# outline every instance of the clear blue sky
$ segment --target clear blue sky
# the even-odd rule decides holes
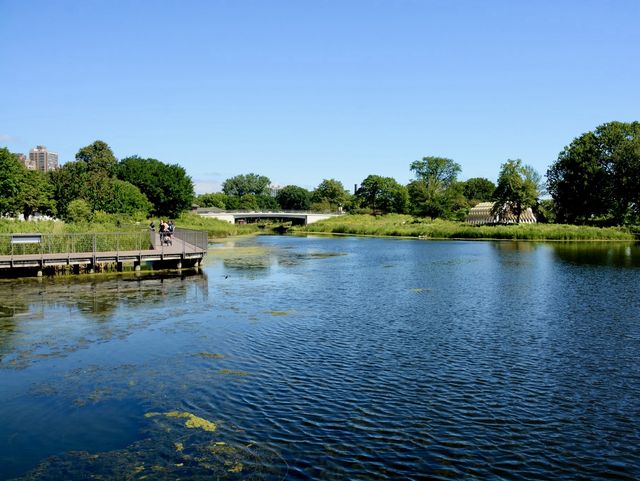
[[[0,145],[24,154],[38,143],[60,153],[62,162],[72,160],[78,149],[100,138],[108,143],[118,158],[136,154],[182,165],[195,182],[197,193],[217,190],[224,178],[251,172],[268,176],[276,184],[297,184],[312,189],[325,178],[337,178],[349,189],[370,174],[390,176],[405,184],[412,178],[408,164],[427,155],[446,156],[462,165],[462,179],[481,176],[496,180],[501,162],[517,157],[544,173],[562,148],[578,135],[610,120],[640,121],[640,0],[475,0],[294,0],[162,1],[76,0],[62,1],[0,0]]]

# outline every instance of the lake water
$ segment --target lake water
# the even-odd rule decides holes
[[[0,282],[0,479],[51,480],[111,479],[200,479],[313,480],[484,479],[551,480],[640,479],[640,249],[633,245],[393,240],[395,239],[261,236],[212,245],[203,272],[195,275],[124,275],[113,277],[81,277]]]

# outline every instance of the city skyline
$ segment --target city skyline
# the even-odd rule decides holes
[[[134,155],[182,165],[194,181],[197,193],[216,191],[227,177],[252,172],[268,176],[274,184],[314,188],[325,178],[337,178],[349,189],[370,174],[389,176],[405,184],[411,179],[410,162],[431,155],[451,158],[462,166],[461,180],[481,176],[496,181],[500,165],[510,158],[520,158],[543,174],[570,140],[608,121],[636,121],[640,103],[635,85],[640,70],[635,49],[640,40],[636,24],[640,8],[637,2],[568,1],[527,4],[499,0],[485,2],[399,1],[301,3],[288,1],[262,2],[87,2],[0,2],[0,59],[11,76],[0,78],[0,91],[7,94],[0,116],[0,145],[21,153],[38,144],[54,146],[61,163],[73,160],[78,149],[99,139],[109,143],[118,159]],[[25,36],[19,33],[36,13],[49,19],[52,28]],[[23,76],[35,62],[45,75]]]

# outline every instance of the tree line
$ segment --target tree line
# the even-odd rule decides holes
[[[155,159],[132,156],[118,161],[106,143],[98,141],[79,150],[74,160],[47,174],[28,170],[6,148],[0,149],[0,216],[22,214],[27,218],[36,211],[70,220],[89,219],[98,212],[129,214],[138,217],[154,216],[176,217],[195,203],[202,207],[216,207],[221,209],[345,211],[359,213],[406,213],[422,217],[463,220],[471,207],[480,202],[494,202],[494,214],[499,218],[507,213],[519,219],[525,209],[532,208],[539,220],[575,224],[620,225],[640,223],[640,122],[609,122],[577,137],[562,151],[546,173],[547,181],[543,182],[540,174],[519,159],[510,159],[501,165],[496,184],[484,177],[458,181],[462,166],[451,159],[429,155],[408,165],[414,177],[406,186],[389,177],[371,174],[364,179],[352,194],[336,178],[324,179],[313,191],[292,184],[273,192],[269,177],[253,173],[234,176],[224,181],[221,192],[194,195],[193,182],[182,167],[176,164],[167,164]],[[551,198],[541,199],[546,192]]]
[[[72,221],[92,221],[97,213],[122,214],[141,220],[151,215],[176,218],[183,211],[191,208],[194,195],[193,183],[183,167],[176,164],[166,164],[156,159],[131,156],[118,161],[107,143],[98,140],[80,149],[72,162],[65,163],[58,169],[45,173],[27,169],[16,156],[4,148],[0,149],[0,188],[3,194],[0,198],[0,215],[14,217],[22,213],[26,219],[36,212]]]

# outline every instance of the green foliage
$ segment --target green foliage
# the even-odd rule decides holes
[[[221,209],[226,209],[226,203],[228,200],[228,196],[225,194],[220,192],[218,193],[210,193],[202,194],[196,197],[195,202],[198,206],[205,208],[209,208],[213,207]]]
[[[24,169],[23,176],[18,201],[24,218],[27,219],[36,212],[47,215],[54,215],[56,212],[55,202],[53,198],[53,187],[46,177],[42,172],[29,170]]]
[[[338,210],[345,206],[349,200],[350,195],[341,182],[334,179],[324,179],[316,188],[312,194],[311,200],[313,204],[312,207],[314,210],[329,211],[333,211]]]
[[[288,185],[279,190],[276,196],[276,199],[280,206],[285,210],[307,210],[310,208],[311,198],[311,194],[308,190],[298,186],[292,185]]]
[[[462,183],[463,194],[472,206],[481,202],[487,202],[492,201],[496,186],[493,182],[485,178],[477,177],[479,178],[471,178]]]
[[[222,186],[222,189],[225,194],[229,196],[234,196],[239,198],[247,194],[251,194],[256,196],[261,195],[266,195],[270,184],[270,180],[268,177],[259,175],[254,173],[250,173],[245,175],[239,175],[225,180]]]
[[[431,193],[443,190],[447,188],[456,182],[457,176],[461,171],[461,166],[452,160],[447,158],[429,156],[417,161],[412,162],[409,169],[414,172],[417,179],[424,181],[427,189]]]
[[[87,175],[86,163],[79,161],[66,163],[58,169],[48,173],[49,181],[53,187],[53,195],[56,205],[58,215],[63,218],[67,218],[68,207],[71,201],[75,199],[81,198],[85,190],[85,186],[84,182]]]
[[[503,219],[509,210],[516,218],[516,223],[519,223],[521,215],[526,209],[536,205],[539,194],[538,188],[539,180],[539,176],[531,166],[523,166],[521,159],[509,160],[502,164],[494,197],[495,201],[493,214],[498,216],[498,219]]]
[[[457,176],[461,169],[460,165],[448,158],[434,157],[425,157],[421,160],[415,161],[409,167],[415,174],[417,178],[408,185],[411,212],[417,215],[435,218],[450,218],[455,217],[457,212],[468,207],[461,189],[457,184]]]
[[[74,223],[87,223],[91,221],[93,216],[93,212],[91,207],[87,201],[83,199],[75,199],[70,202],[67,208],[66,212],[66,216],[65,220]]]
[[[84,162],[88,171],[94,173],[101,173],[109,177],[114,175],[117,167],[117,160],[109,146],[103,141],[98,140],[93,143],[79,150],[75,157],[77,161]]]
[[[374,211],[380,211],[386,213],[406,213],[408,206],[408,196],[407,189],[392,178],[375,175],[369,175],[362,183],[356,194],[362,207],[369,208]]]
[[[176,164],[167,164],[155,159],[146,159],[135,156],[120,160],[117,171],[118,178],[134,185],[145,195],[152,205],[152,211],[154,215],[166,217],[177,217],[182,212],[190,210],[194,197],[193,183],[183,167]]]
[[[14,216],[21,211],[20,206],[19,197],[21,190],[21,183],[23,179],[25,169],[16,156],[8,151],[6,148],[0,148],[0,215],[5,216]]]
[[[557,160],[547,171],[548,189],[554,200],[558,219],[563,222],[584,223],[603,216],[618,225],[637,222],[640,218],[640,122],[610,122],[598,126],[594,132],[587,132],[578,137],[560,153]]]
[[[111,191],[108,199],[108,203],[103,210],[107,213],[138,214],[138,217],[145,218],[153,207],[146,197],[138,188],[130,183],[119,179],[109,179]]]
[[[307,232],[361,235],[416,237],[438,239],[490,239],[555,240],[634,240],[634,236],[625,228],[606,228],[549,224],[530,224],[487,226],[475,226],[462,222],[455,222],[438,219],[432,220],[417,218],[407,215],[390,214],[383,216],[357,215],[345,215],[317,222],[308,226],[297,228],[298,231]]]

